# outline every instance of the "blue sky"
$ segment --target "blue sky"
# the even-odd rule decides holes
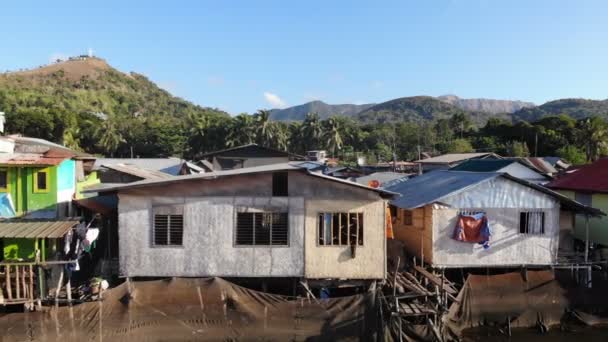
[[[608,98],[608,1],[480,1],[451,0],[383,1],[162,1],[107,0],[103,1],[3,1],[0,5],[0,70],[12,70],[46,64],[52,57],[85,53],[89,47],[119,70],[140,72],[174,94],[201,105],[221,108],[231,113],[252,112],[258,109],[294,105],[317,99],[333,104],[379,102],[402,96],[455,94],[460,96],[526,100],[539,104],[552,99],[567,97]]]

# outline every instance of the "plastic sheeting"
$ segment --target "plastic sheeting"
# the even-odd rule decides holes
[[[241,287],[218,278],[201,279],[178,279],[131,283],[131,290],[127,282],[105,293],[103,301],[86,303],[71,307],[53,308],[47,312],[8,315],[0,318],[0,328],[3,340],[54,341],[161,341],[204,340],[209,341],[266,340],[305,340],[309,341],[358,340],[365,341],[374,340],[375,334],[379,330],[378,312],[375,302],[375,293],[318,301],[301,298],[291,300],[286,297],[259,292]]]
[[[607,324],[608,320],[597,315],[605,315],[608,307],[606,297],[602,292],[605,287],[598,283],[595,291],[574,284],[569,280],[557,280],[552,271],[527,271],[527,281],[523,278],[522,273],[516,272],[497,275],[470,275],[459,294],[455,303],[451,306],[445,321],[452,331],[459,334],[465,329],[491,325],[506,326],[509,320],[512,328],[520,328],[533,327],[541,325],[546,328],[560,324],[567,314],[576,319],[588,325],[601,324]]]

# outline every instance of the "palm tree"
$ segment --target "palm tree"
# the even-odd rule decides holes
[[[270,119],[270,112],[266,110],[259,110],[254,116],[256,123],[256,135],[258,143],[263,146],[269,146],[273,143],[274,135],[276,132],[276,128],[274,124]]]
[[[338,121],[335,117],[330,117],[326,122],[324,131],[323,136],[324,136],[327,148],[332,152],[333,157],[336,157],[336,150],[340,150],[342,148],[343,142],[341,131],[341,128]]]
[[[579,130],[580,134],[579,138],[580,144],[584,146],[587,158],[587,161],[592,162],[598,159],[608,151],[608,124],[600,117],[595,116],[593,117],[584,119],[582,122],[579,122]]]
[[[247,114],[240,114],[232,119],[231,122],[228,134],[226,138],[226,147],[233,147],[253,143],[256,139],[256,128],[255,123],[253,117]]]
[[[98,143],[105,153],[109,153],[112,158],[115,152],[120,145],[120,144],[125,142],[125,140],[119,129],[115,123],[113,118],[108,117],[107,119],[102,122],[100,126],[96,129],[95,135],[98,139]]]
[[[304,140],[303,142],[307,149],[314,149],[318,147],[323,136],[323,128],[320,121],[319,115],[316,113],[310,113],[306,115],[306,116],[302,126],[302,131]]]

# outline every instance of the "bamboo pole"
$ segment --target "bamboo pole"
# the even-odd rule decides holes
[[[25,298],[29,298],[27,289],[28,287],[26,281],[26,269],[24,265],[22,268],[21,276],[22,274],[22,279],[21,283],[22,285],[23,297]]]
[[[21,288],[20,277],[19,266],[16,266],[15,269],[15,281],[16,295],[16,299],[20,299],[21,297]]]
[[[33,266],[31,263],[29,266],[29,279],[30,277],[29,286],[29,291],[30,299],[33,301],[35,297],[34,292],[34,281]]]
[[[587,264],[588,260],[589,240],[589,215],[585,215],[585,249],[584,260]]]
[[[64,269],[62,266],[61,270],[58,283],[55,292],[55,304],[57,307],[58,303],[58,299],[61,287],[62,287],[63,280],[64,274]]]
[[[338,245],[342,245],[342,215],[340,214],[338,214]]]
[[[8,266],[5,266],[6,272],[5,271],[6,276],[6,280],[7,294],[8,299],[11,300],[13,299],[12,292],[11,278],[10,269],[10,265],[6,265]]]

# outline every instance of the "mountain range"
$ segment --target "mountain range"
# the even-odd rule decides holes
[[[197,105],[172,95],[158,86],[143,75],[134,72],[124,73],[110,66],[105,60],[93,57],[79,57],[72,60],[52,64],[34,69],[0,74],[0,111],[18,114],[22,111],[38,112],[45,115],[52,113],[74,113],[78,115],[95,114],[122,116],[145,116],[160,115],[182,118],[194,113],[211,113],[223,116],[229,115],[221,110]],[[271,118],[280,121],[302,121],[308,113],[317,113],[323,118],[338,115],[351,117],[362,123],[388,123],[404,121],[423,121],[449,117],[459,113],[468,113],[476,124],[484,124],[491,116],[515,121],[520,120],[533,121],[548,115],[567,114],[578,119],[597,114],[608,119],[608,100],[560,99],[536,106],[532,103],[519,101],[487,99],[466,99],[451,95],[437,97],[423,96],[402,97],[381,103],[331,105],[318,100],[288,108],[271,110]]]
[[[446,95],[437,97],[421,96],[405,97],[391,100],[378,104],[373,103],[356,105],[350,104],[331,105],[320,101],[314,101],[288,108],[271,110],[271,118],[280,121],[302,121],[308,113],[317,113],[323,119],[335,115],[352,117],[366,123],[377,122],[390,122],[406,120],[431,120],[442,117],[448,117],[456,113],[468,112],[475,122],[484,123],[488,117],[496,115],[507,118],[512,114],[520,110],[535,107],[533,103],[520,101],[485,99],[466,99],[453,95]]]

